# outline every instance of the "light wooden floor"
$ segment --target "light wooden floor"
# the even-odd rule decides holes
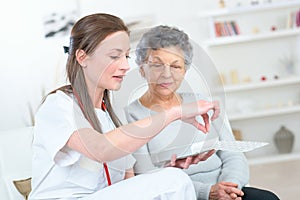
[[[250,185],[256,187],[267,189],[272,191],[279,196],[281,200],[300,200],[300,160],[292,160],[290,161],[285,161],[281,162],[264,164],[250,165]]]

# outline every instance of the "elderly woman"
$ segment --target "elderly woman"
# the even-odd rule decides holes
[[[136,49],[136,62],[140,68],[140,73],[146,80],[148,84],[148,89],[140,98],[135,100],[129,105],[125,109],[127,120],[131,122],[150,116],[158,112],[169,109],[175,106],[198,99],[207,99],[199,94],[177,92],[192,61],[193,53],[193,48],[189,40],[188,35],[174,27],[164,26],[160,25],[151,29],[143,35]],[[196,193],[198,199],[207,199],[211,200],[224,199],[238,199],[257,200],[261,199],[265,200],[278,199],[274,194],[268,191],[258,189],[244,186],[249,182],[249,171],[247,161],[243,153],[239,153],[226,151],[218,151],[206,161],[192,166],[188,169],[184,169],[193,181]],[[203,141],[215,131],[215,136],[218,135],[220,140],[234,140],[230,125],[226,117],[225,120],[226,127],[222,129],[220,134],[215,130],[211,130],[210,133],[206,134],[178,120],[171,123],[157,136],[133,154],[137,160],[134,167],[136,173],[144,173],[155,169],[158,167],[152,162],[151,155],[167,148],[172,148],[172,144],[179,144],[181,140],[190,143],[197,141]]]

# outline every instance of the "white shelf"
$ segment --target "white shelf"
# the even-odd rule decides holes
[[[249,165],[267,164],[271,163],[280,162],[291,161],[300,159],[300,152],[295,152],[293,153],[281,154],[266,156],[254,158],[248,158],[248,161]]]
[[[281,79],[268,81],[262,82],[252,83],[248,83],[236,85],[228,85],[224,86],[224,91],[225,93],[232,92],[236,92],[248,90],[264,89],[265,88],[275,87],[289,85],[296,84],[300,84],[300,79],[299,75],[294,77]]]
[[[255,41],[272,39],[281,38],[283,37],[296,36],[300,34],[300,28],[295,28],[293,29],[279,30],[272,32],[266,33],[262,33],[251,35],[243,35],[231,36],[221,37],[204,42],[204,46],[209,47],[225,45],[242,43]]]
[[[291,1],[286,2],[268,3],[255,5],[249,6],[244,6],[233,8],[227,8],[211,11],[202,13],[198,16],[203,17],[220,17],[227,16],[231,15],[244,14],[252,12],[256,12],[272,10],[277,9],[291,8],[295,7],[300,6],[300,1],[298,0],[293,0]]]
[[[285,107],[281,108],[267,109],[250,113],[234,114],[229,115],[228,117],[231,122],[234,121],[244,120],[249,119],[255,119],[265,117],[282,115],[287,114],[297,113],[299,112],[300,114],[300,105],[297,105],[293,106]]]

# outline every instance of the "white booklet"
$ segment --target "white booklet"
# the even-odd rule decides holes
[[[166,149],[157,153],[151,153],[151,157],[152,161],[155,165],[160,165],[166,162],[170,161],[172,155],[175,154],[177,155],[177,158],[184,158],[189,156],[194,155],[214,149],[215,150],[229,151],[238,152],[247,152],[264,146],[268,144],[269,143],[264,142],[246,141],[220,141],[215,139],[211,139],[205,141],[193,143],[188,145],[185,145],[169,148]]]

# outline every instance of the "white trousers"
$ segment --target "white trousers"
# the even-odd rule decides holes
[[[102,189],[95,193],[86,197],[79,199],[86,200],[196,200],[195,191],[192,182],[188,175],[180,169],[168,167],[156,172],[145,174],[139,175],[112,185],[103,189]]]

